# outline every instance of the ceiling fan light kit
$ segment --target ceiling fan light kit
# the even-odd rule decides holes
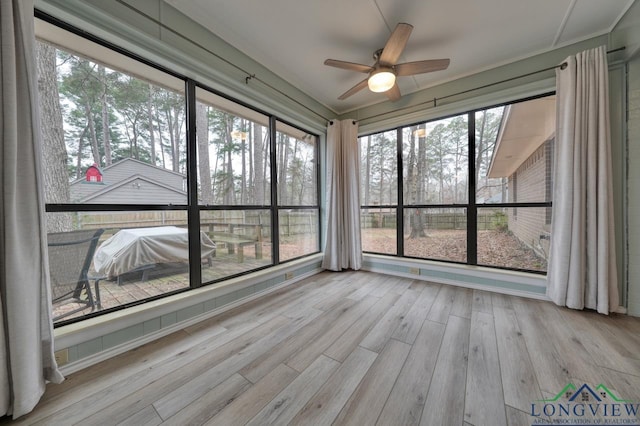
[[[384,93],[392,102],[402,97],[396,81],[396,76],[407,76],[447,69],[449,65],[449,59],[426,60],[397,64],[413,28],[409,23],[399,23],[396,27],[387,41],[384,48],[376,51],[373,56],[375,63],[371,66],[350,62],[331,59],[325,60],[324,64],[333,67],[369,74],[368,78],[360,82],[337,98],[343,100],[367,87],[373,92]]]
[[[390,89],[394,86],[396,80],[396,76],[392,69],[383,67],[381,67],[376,70],[372,72],[368,79],[368,85],[369,89],[373,92],[380,93],[385,92]]]

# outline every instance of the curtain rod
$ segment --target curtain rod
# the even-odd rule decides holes
[[[329,125],[333,125],[334,124],[334,120],[330,120],[329,123]],[[352,125],[354,125],[358,122],[355,120],[350,120],[352,121]]]
[[[245,80],[245,84],[248,84],[250,80],[255,80],[259,82],[293,102],[326,121],[330,119],[315,111],[299,101],[263,80],[239,66],[216,53],[205,46],[195,41],[190,39],[157,19],[136,8],[122,0],[116,0],[116,2],[153,22],[175,35],[207,52],[246,75]]]
[[[431,100],[426,101],[413,105],[400,108],[390,112],[381,113],[360,119],[357,121],[362,121],[396,112],[421,106],[426,104],[433,103],[433,108],[437,107],[437,102],[441,100],[446,99],[493,86],[541,73],[559,68],[564,69],[568,66],[567,62],[563,62],[563,63],[517,76],[495,82],[458,92],[448,95],[440,97],[435,97]],[[623,46],[618,48],[606,51],[607,54],[625,50],[627,46]]]

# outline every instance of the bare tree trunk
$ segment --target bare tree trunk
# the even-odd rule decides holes
[[[479,183],[480,169],[482,165],[483,160],[482,156],[485,149],[485,144],[484,137],[486,122],[486,111],[483,111],[482,119],[481,124],[479,131],[479,136],[476,140],[476,151],[475,156],[476,160],[475,177],[476,188],[478,187]]]
[[[196,105],[196,120],[198,155],[198,162],[200,178],[200,184],[202,204],[208,205],[213,204],[213,194],[211,178],[211,174],[209,152],[209,142],[208,107],[204,104],[198,102]]]
[[[181,106],[173,106],[174,118],[174,133],[173,137],[174,143],[174,171],[180,172],[180,160],[181,152],[180,148],[182,120],[181,117]]]
[[[246,204],[247,181],[246,176],[246,141],[247,133],[245,132],[246,126],[246,121],[241,119],[241,162],[242,160],[241,169],[241,204],[244,205]]]
[[[90,104],[88,102],[84,105],[87,122],[89,129],[91,144],[92,153],[94,162],[98,167],[101,167],[101,160],[98,143],[97,136]]]
[[[366,165],[365,180],[365,184],[364,205],[370,205],[370,194],[371,172],[371,157],[372,153],[371,138],[370,134],[367,138],[367,146]]]
[[[437,140],[438,146],[438,154],[439,176],[438,182],[439,196],[439,203],[444,203],[444,157],[445,153],[444,153],[442,136],[440,133]]]
[[[233,130],[233,117],[229,114],[225,114],[225,133],[227,153],[227,174],[225,190],[225,204],[230,205],[235,204],[234,179],[233,165],[232,161],[233,141],[231,134]]]
[[[458,183],[459,185],[458,173],[460,161],[460,150],[459,148],[460,142],[459,138],[456,137],[456,146],[455,155],[454,170],[454,196],[452,201],[455,203],[458,201]]]
[[[412,204],[417,199],[416,152],[415,142],[417,126],[412,126],[411,128],[409,154],[407,174],[406,182],[409,188],[407,192],[407,197],[406,204]],[[415,238],[421,236],[425,236],[424,233],[422,220],[419,209],[414,209],[414,213],[409,217],[410,221],[410,228],[411,230],[409,238]]]
[[[417,173],[417,186],[414,199],[417,204],[421,204],[425,201],[424,196],[426,189],[427,170],[426,151],[426,128],[424,124],[419,126],[416,130],[422,130],[418,139],[418,150],[416,171]],[[424,231],[424,221],[420,209],[416,208],[414,210],[411,222],[411,233],[409,238],[425,237],[426,235]]]
[[[380,175],[380,179],[378,193],[378,204],[381,205],[383,204],[384,182],[384,165],[386,161],[384,157],[384,145],[382,140],[378,140],[378,154]],[[384,226],[383,216],[382,209],[379,209],[379,218],[378,223],[380,227]]]
[[[265,171],[263,143],[262,138],[262,126],[257,123],[253,123],[253,143],[254,147],[253,152],[253,161],[255,173],[254,188],[255,186],[255,203],[259,205],[265,205],[264,175]]]
[[[133,157],[137,160],[139,160],[138,138],[137,126],[137,122],[133,122],[132,124],[132,128],[133,136],[132,141]]]
[[[104,149],[105,161],[105,165],[107,166],[111,165],[112,161],[111,147],[110,144],[109,114],[107,98],[107,89],[106,72],[104,66],[98,64],[98,73],[101,79],[102,91],[101,96],[102,118],[102,128]]]
[[[170,146],[172,157],[171,162],[172,160],[172,169],[174,172],[178,172],[178,160],[176,156],[176,143],[174,135],[174,126],[172,112],[170,107],[165,108],[165,114],[167,121],[168,131],[170,138]]]
[[[76,179],[80,179],[82,176],[82,152],[84,148],[84,139],[86,135],[88,128],[86,125],[79,137],[78,144],[78,149],[76,167]]]
[[[219,189],[220,174],[218,171],[218,167],[220,156],[218,151],[215,156],[215,161],[212,170],[216,172],[214,174],[212,177],[212,187],[213,199],[214,203],[222,203],[222,199],[220,197],[223,192]]]
[[[397,176],[394,180],[395,175],[396,177],[396,171],[397,163],[398,162],[395,161],[391,162],[391,168],[389,176],[388,193],[388,201],[390,205],[393,204],[393,196],[395,190],[397,193]]]
[[[307,169],[307,165],[308,163],[306,155],[304,161],[301,165],[301,173],[300,171],[301,177],[301,184],[299,189],[298,200],[298,204],[301,205],[304,203],[304,196],[306,192],[307,181],[305,178],[305,172]],[[314,191],[314,188],[310,188],[309,187],[310,191]]]
[[[286,181],[288,162],[288,137],[280,132],[278,135],[278,146],[279,162],[278,179],[277,186],[279,190],[278,198],[278,202],[282,205],[290,204],[288,196]]]
[[[147,115],[149,131],[150,141],[150,148],[151,164],[156,165],[156,151],[155,134],[153,120],[153,101],[152,103],[153,95],[153,85],[149,84],[148,98],[147,107]]]
[[[66,203],[70,202],[69,177],[67,166],[68,157],[64,137],[62,113],[59,101],[59,96],[57,82],[56,59],[56,49],[52,46],[38,42],[36,50],[37,56],[38,85],[39,95],[39,104],[41,112],[42,148],[45,199],[46,203]],[[47,232],[57,232],[70,231],[72,227],[72,218],[71,213],[46,214]]]
[[[296,193],[295,188],[296,180],[300,186],[304,186],[303,179],[303,174],[301,169],[299,168],[300,164],[298,161],[297,163],[292,171],[290,178],[290,187],[289,191],[290,203],[294,205],[294,198]],[[294,162],[298,160],[298,151],[299,141],[296,137],[294,144],[293,153],[292,157]]]
[[[409,155],[407,167],[407,178],[404,184],[408,185],[407,197],[405,199],[405,204],[412,204],[416,198],[417,185],[416,178],[416,162],[415,141],[417,126],[413,126],[410,128],[409,151]]]
[[[249,191],[248,195],[251,203],[255,203],[255,183],[253,155],[253,149],[254,141],[252,132],[252,128],[250,123],[248,123],[247,126],[248,155],[249,171],[248,179]]]
[[[417,164],[418,180],[417,191],[415,200],[417,204],[421,204],[425,201],[424,196],[426,188],[426,182],[428,170],[426,159],[426,136],[418,137],[418,153]],[[420,125],[418,129],[425,129],[425,125]]]
[[[271,164],[270,157],[271,159],[270,153],[271,147],[270,138],[269,134],[265,134],[264,138],[262,141],[262,151],[265,156],[264,160],[263,175],[262,179],[263,185],[262,193],[266,195],[268,189],[270,192],[270,169],[266,166]],[[269,199],[269,205],[271,200]],[[267,201],[265,197],[265,202]]]
[[[162,128],[162,122],[160,118],[160,110],[156,104],[155,112],[156,118],[156,122],[158,126],[158,130],[160,149],[162,163],[162,167],[166,169],[167,168],[166,155],[166,147],[164,143]]]

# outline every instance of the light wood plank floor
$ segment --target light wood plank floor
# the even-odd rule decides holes
[[[557,394],[568,383],[604,384],[623,398],[640,402],[640,320],[620,315],[602,316],[592,312],[578,312],[556,307],[550,303],[364,272],[323,273],[72,375],[62,385],[49,385],[43,400],[34,412],[10,424],[83,425],[196,425],[342,424],[365,425],[531,425],[531,402]]]

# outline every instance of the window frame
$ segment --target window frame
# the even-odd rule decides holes
[[[278,117],[272,116],[270,123],[270,128],[272,172],[272,201],[276,200],[274,212],[272,216],[272,221],[275,221],[275,231],[272,235],[274,256],[277,252],[278,264],[282,264],[313,255],[320,252],[322,219],[320,205],[321,196],[320,151],[320,139],[319,135],[306,132],[308,134],[313,136],[315,140],[314,147],[315,187],[316,192],[315,204],[292,205],[280,204],[277,200],[279,191],[278,172],[278,166],[277,162],[278,158],[277,145],[278,122],[304,132],[304,130],[297,126]],[[317,225],[316,252],[308,253],[283,260],[280,259],[280,210],[312,210],[317,211]]]
[[[277,115],[260,109],[165,67],[43,12],[35,8],[33,18],[45,22],[90,42],[95,43],[127,58],[145,65],[184,82],[186,158],[186,185],[187,199],[185,203],[177,205],[169,203],[157,204],[89,204],[67,203],[45,203],[45,213],[145,211],[185,211],[187,216],[187,227],[189,235],[189,287],[172,291],[85,314],[81,316],[59,321],[54,324],[55,328],[79,322],[109,313],[122,310],[180,293],[215,284],[262,270],[284,263],[314,255],[320,252],[322,213],[320,207],[321,194],[320,187],[321,183],[320,136],[314,132],[304,129]],[[268,118],[270,140],[269,147],[271,182],[270,181],[271,199],[270,205],[198,205],[198,175],[196,131],[196,88],[202,89],[238,105],[263,115]],[[271,217],[270,230],[272,238],[272,259],[270,264],[203,283],[202,279],[200,259],[200,212],[213,210],[269,210]],[[275,139],[277,121],[314,137],[316,142],[314,155],[316,203],[312,205],[296,206],[282,206],[278,204],[277,193],[277,169]],[[283,261],[279,260],[279,237],[278,214],[280,210],[293,207],[297,209],[313,210],[317,212],[317,245],[314,252],[306,254]],[[65,46],[59,46],[63,51]]]
[[[405,205],[403,181],[404,172],[403,145],[403,129],[459,116],[467,115],[468,133],[468,151],[469,155],[476,152],[476,140],[475,117],[477,112],[529,101],[555,95],[555,91],[548,91],[537,95],[475,108],[458,113],[450,114],[377,131],[358,135],[358,139],[395,130],[397,134],[397,144],[398,203],[394,205],[387,205],[383,207],[396,210],[396,236],[397,240],[396,254],[391,254],[367,251],[362,252],[374,254],[420,260],[426,260],[445,263],[487,267],[495,269],[530,273],[540,275],[546,275],[547,271],[536,270],[479,264],[477,243],[478,235],[477,223],[478,209],[491,208],[535,208],[545,208],[545,213],[550,219],[552,208],[552,201],[545,196],[545,201],[537,202],[522,202],[478,203],[476,194],[477,184],[475,180],[475,162],[468,160],[468,196],[467,203],[434,204],[430,203]],[[439,208],[466,208],[467,222],[467,262],[462,262],[430,258],[415,257],[405,255],[404,244],[404,212],[406,208],[432,209]],[[369,208],[378,208],[382,206],[360,205],[360,211]],[[550,167],[545,167],[545,171]]]

